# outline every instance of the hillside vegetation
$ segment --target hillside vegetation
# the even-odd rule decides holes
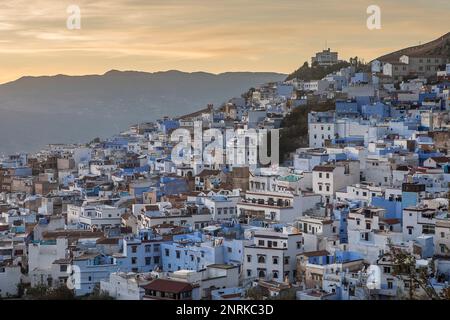
[[[289,154],[299,148],[308,146],[308,113],[312,111],[324,112],[325,111],[335,110],[335,103],[328,103],[326,104],[321,104],[306,106],[296,107],[289,115],[285,117],[281,125],[283,127],[280,131],[280,163],[281,163],[289,158]]]

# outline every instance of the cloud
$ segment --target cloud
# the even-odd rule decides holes
[[[31,74],[56,72],[61,73],[91,73],[95,71],[104,71],[119,67],[152,71],[180,68],[187,71],[198,70],[217,72],[232,70],[267,70],[290,72],[327,44],[339,52],[342,58],[358,55],[369,60],[387,51],[431,40],[448,31],[450,26],[448,18],[444,13],[450,11],[450,2],[446,0],[427,1],[421,0],[376,0],[382,11],[382,31],[369,31],[366,27],[366,6],[373,4],[373,0],[352,0],[339,2],[332,0],[301,1],[287,0],[59,0],[3,0],[0,15],[0,68],[5,70],[1,76],[0,81],[10,80],[22,76],[22,71]],[[66,30],[67,6],[77,4],[81,8],[82,30]]]

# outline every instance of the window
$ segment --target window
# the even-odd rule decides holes
[[[412,228],[408,228],[408,234],[411,235],[412,235]]]
[[[278,277],[278,271],[273,271],[273,279],[278,279],[279,275]]]
[[[170,254],[169,249],[165,249],[165,256],[169,256]]]
[[[146,257],[145,259],[145,263],[146,265],[150,265],[151,263],[151,257]]]
[[[422,233],[425,234],[434,234],[435,232],[435,226],[433,225],[423,225],[422,228]]]
[[[67,265],[60,265],[60,272],[67,272]]]
[[[251,262],[252,258],[251,260],[252,256],[251,255],[247,255],[247,262],[250,263],[251,263]]]
[[[132,257],[131,260],[131,264],[136,264],[137,262],[137,258],[136,257]]]
[[[386,267],[386,265],[383,269],[384,273],[390,273],[391,271],[390,267]]]
[[[252,270],[248,269],[247,270],[247,277],[251,277],[252,275]]]
[[[228,253],[232,253],[232,248],[230,247],[227,248]]]
[[[443,238],[445,237],[445,233],[443,232],[440,233],[442,239]]]
[[[153,256],[154,262],[155,264],[159,264],[160,262],[160,257],[159,256],[155,256],[154,258]]]
[[[264,263],[262,264],[266,263],[266,259],[265,255],[259,255],[258,258],[258,263]]]
[[[265,242],[264,244],[264,240],[259,240],[258,243],[259,246],[264,246]]]
[[[154,252],[159,252],[160,250],[160,244],[154,244],[154,248],[153,246],[154,250]]]
[[[284,258],[284,264],[289,264],[289,257],[287,256],[285,257]]]
[[[319,191],[322,191],[322,185],[319,185]]]
[[[179,259],[180,259],[180,252],[178,249],[176,252],[176,258]]]
[[[278,265],[279,258],[275,256],[276,257],[272,257],[272,261],[274,265]]]
[[[323,173],[319,172],[319,178],[322,178],[322,174]]]
[[[326,177],[328,180],[330,176],[329,173],[326,173]]]
[[[146,245],[145,248],[145,252],[147,253],[151,252],[151,245]]]
[[[137,251],[137,246],[132,246],[131,250],[132,248],[132,253],[136,253]]]
[[[388,281],[387,283],[388,289],[393,289],[393,282],[392,281]]]
[[[261,269],[260,271],[259,269],[258,277],[263,278],[265,278],[266,274],[265,269]]]

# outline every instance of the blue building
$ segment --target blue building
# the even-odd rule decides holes
[[[336,114],[341,117],[344,116],[348,116],[355,117],[359,116],[361,112],[361,108],[356,101],[357,100],[337,100],[335,104],[336,108]]]
[[[386,118],[390,116],[390,107],[380,102],[376,102],[378,103],[367,105],[363,105],[361,109],[361,112],[364,117],[369,118],[375,118],[382,119]]]

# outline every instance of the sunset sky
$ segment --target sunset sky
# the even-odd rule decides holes
[[[111,69],[153,71],[176,69],[186,71],[206,71],[216,73],[227,71],[274,71],[288,73],[297,68],[315,52],[324,49],[325,43],[345,59],[356,55],[368,60],[390,51],[432,40],[450,31],[450,0],[444,0],[313,0],[85,0],[1,0],[0,8],[0,83],[16,79],[24,75],[85,74],[103,73]],[[373,4],[380,6],[382,11],[382,29],[371,31],[366,28],[367,7]],[[66,29],[67,7],[73,3],[81,8],[81,30],[70,30]]]

